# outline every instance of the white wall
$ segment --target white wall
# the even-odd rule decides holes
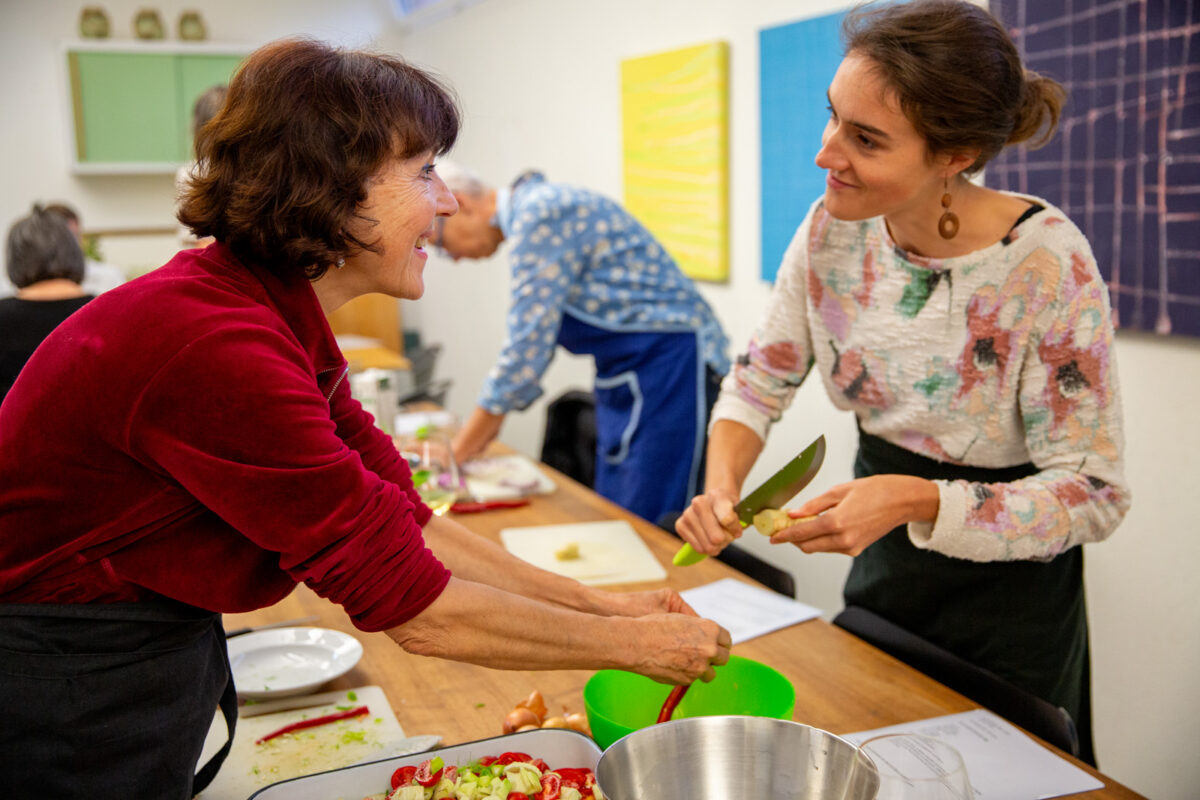
[[[162,0],[156,4],[172,30],[180,9],[197,6],[208,21],[211,39],[256,44],[297,32],[352,46],[390,47],[448,78],[461,97],[466,123],[455,156],[498,183],[533,165],[557,179],[579,183],[621,197],[618,63],[625,58],[723,38],[731,43],[731,281],[702,287],[738,347],[746,341],[769,290],[759,279],[758,29],[837,9],[840,0],[612,0],[602,5],[556,0],[491,0],[403,38],[393,25],[387,0],[254,0]],[[1087,548],[1098,746],[1103,771],[1154,798],[1194,798],[1200,770],[1189,745],[1200,736],[1200,612],[1193,581],[1200,562],[1200,540],[1192,512],[1200,455],[1200,429],[1182,410],[1200,395],[1200,341],[1120,334],[1117,345],[1126,409],[1129,475],[1135,491],[1133,510],[1110,542]],[[61,40],[74,38],[80,3],[0,0],[0,95],[7,113],[0,134],[0,222],[5,228],[35,200],[61,199],[75,204],[90,227],[171,226],[174,188],[168,176],[76,177],[69,175],[66,87],[59,56]],[[446,347],[438,375],[455,379],[451,408],[466,413],[503,336],[507,288],[506,265],[498,258],[485,263],[430,261],[425,299],[404,305],[407,323]],[[853,419],[833,413],[816,380],[802,388],[749,480],[755,482],[821,431],[827,436],[831,453],[812,493],[849,477],[855,443]],[[835,613],[848,560],[838,556],[808,556],[747,537],[746,544],[785,564],[797,575],[800,599]],[[592,383],[589,361],[560,354],[545,380],[546,396]],[[524,414],[509,415],[504,440],[535,456],[540,442],[544,402]],[[141,0],[115,0],[104,4],[122,39]]]
[[[619,63],[623,59],[722,38],[731,44],[731,281],[701,286],[739,348],[744,345],[769,289],[759,278],[759,188],[758,29],[843,8],[842,0],[612,0],[601,5],[545,0],[491,0],[402,40],[403,54],[447,77],[460,95],[467,119],[454,157],[501,185],[526,166],[543,168],[551,178],[590,186],[618,198],[622,196]],[[1155,798],[1194,798],[1200,772],[1190,745],[1200,734],[1200,616],[1194,574],[1200,566],[1200,532],[1192,513],[1200,471],[1200,431],[1182,410],[1200,394],[1200,341],[1120,334],[1116,343],[1126,408],[1129,476],[1135,492],[1133,509],[1110,542],[1087,548],[1087,575],[1094,648],[1096,735],[1101,768],[1116,779]],[[439,373],[455,379],[450,405],[461,414],[469,410],[482,377],[503,339],[507,278],[502,257],[484,263],[430,261],[425,299],[406,305],[406,320],[446,347]],[[820,432],[831,444],[827,464],[810,493],[850,478],[856,435],[851,417],[834,413],[818,382],[810,380],[776,430],[748,483],[752,485]],[[795,572],[800,599],[836,614],[849,559],[839,556],[808,556],[749,537],[742,541]],[[526,413],[508,415],[502,438],[533,456],[538,453],[546,400],[572,386],[590,387],[590,363],[561,352],[544,381],[545,397]]]

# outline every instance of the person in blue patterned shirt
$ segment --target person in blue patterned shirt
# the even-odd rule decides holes
[[[453,258],[488,258],[505,240],[510,240],[511,301],[507,319],[508,336],[482,388],[477,405],[453,441],[454,453],[461,461],[478,454],[497,434],[507,411],[524,409],[542,394],[540,381],[559,344],[572,353],[594,356],[597,372],[595,386],[597,441],[595,491],[652,522],[684,508],[701,483],[707,419],[721,379],[729,369],[728,340],[711,308],[654,236],[616,202],[591,190],[548,181],[538,172],[525,172],[507,188],[494,189],[460,166],[441,161],[437,169],[459,202],[459,213],[442,221],[436,245]]]

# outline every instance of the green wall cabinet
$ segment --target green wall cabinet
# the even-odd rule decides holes
[[[228,83],[247,50],[212,48],[197,52],[198,45],[149,44],[140,46],[107,47],[78,45],[66,48],[73,120],[73,168],[76,173],[173,173],[179,165],[192,160],[191,113],[196,97],[215,84]]]

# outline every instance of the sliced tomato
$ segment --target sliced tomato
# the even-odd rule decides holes
[[[531,762],[531,757],[527,754],[519,752],[504,752],[495,759],[493,763],[504,765],[510,764],[516,762]]]
[[[530,796],[524,793],[515,791],[509,793],[506,800],[530,800]]]
[[[541,777],[541,791],[535,795],[536,800],[559,800],[563,783],[562,777],[556,773],[548,772]]]
[[[440,768],[435,772],[431,772],[431,760],[425,760],[417,767],[413,778],[417,784],[426,787],[434,786],[442,776],[444,769]]]
[[[547,762],[540,758],[536,758],[531,761],[539,770],[540,772],[544,773],[550,771],[549,764],[548,766]]]
[[[587,778],[590,774],[590,770],[579,768],[560,768],[552,771],[560,776],[562,785],[582,791],[586,785]]]
[[[490,756],[482,756],[477,762],[482,766],[488,766],[495,762],[497,758]]]
[[[403,786],[411,785],[414,776],[416,772],[417,768],[412,766],[402,766],[395,771],[391,777],[391,785],[393,789]]]

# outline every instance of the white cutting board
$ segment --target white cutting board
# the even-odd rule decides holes
[[[658,581],[666,578],[665,570],[630,524],[621,520],[595,522],[502,529],[499,536],[507,550],[522,559],[544,569],[593,585]],[[577,544],[580,558],[561,561],[555,554],[570,544]]]
[[[377,686],[366,686],[340,692],[323,694],[312,699],[332,700],[321,705],[247,717],[239,717],[232,748],[212,784],[197,796],[198,800],[244,800],[263,787],[278,781],[393,755],[404,734],[382,689]],[[290,723],[338,712],[344,708],[368,706],[369,715],[307,729],[256,746],[256,740]],[[206,743],[201,763],[225,741],[225,727],[220,715]]]

